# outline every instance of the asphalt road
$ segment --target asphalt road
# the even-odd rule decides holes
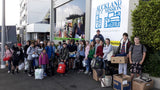
[[[27,77],[29,76],[21,71],[19,74],[12,75],[7,73],[7,70],[0,70],[0,90],[114,90],[111,88],[101,88],[100,83],[101,82],[95,82],[97,81],[93,80],[92,76],[86,75],[85,75],[82,73],[78,74],[77,72],[70,72],[66,75],[65,76],[61,76],[57,74],[55,76],[51,77],[47,77],[42,80],[35,80],[34,77]],[[155,89],[153,90],[157,90],[159,89]]]
[[[79,74],[75,72],[70,72],[66,75],[65,76],[61,76],[57,74],[56,75],[51,77],[47,77],[42,80],[35,80],[34,77],[27,77],[29,76],[21,71],[19,74],[14,73],[16,74],[13,75],[9,74],[8,75],[7,70],[0,70],[0,90],[112,90],[112,88],[101,88],[100,83],[101,82],[97,82],[92,79],[92,76],[86,75],[85,75],[82,73]]]

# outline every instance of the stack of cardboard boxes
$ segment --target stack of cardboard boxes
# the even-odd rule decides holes
[[[117,75],[113,75],[113,89],[116,90],[152,90],[153,86],[153,80],[152,80],[148,82],[145,81],[141,79],[135,78],[137,79],[131,80],[131,76],[127,75],[119,74],[115,74]],[[103,69],[99,70],[93,69],[93,79],[97,81],[99,81],[99,79],[105,76],[105,70]],[[111,63],[118,63],[116,64],[121,63],[128,63],[128,58],[126,57],[111,57]]]

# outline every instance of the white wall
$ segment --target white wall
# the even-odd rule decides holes
[[[139,4],[139,0],[130,0],[129,7],[129,11],[128,24],[128,29],[129,39],[132,34],[133,29],[132,22],[132,15],[131,15],[133,10],[137,7],[135,6]]]
[[[129,38],[132,34],[132,26],[131,17],[132,19],[131,14],[132,14],[131,10],[134,10],[136,6],[135,4],[138,4],[139,0],[92,0],[91,14],[91,18],[90,33],[91,33],[90,35],[90,39],[93,39],[93,37],[96,33],[97,29],[100,29],[101,33],[104,37],[105,38],[109,38],[113,41],[118,41],[122,38],[122,34],[125,32],[129,33]],[[116,9],[117,10],[107,9],[106,8],[109,3],[110,6],[108,7],[111,7],[111,3],[113,3],[115,7],[116,5]],[[102,18],[102,25],[99,26],[102,26],[97,28],[97,27],[95,23],[101,20]],[[114,27],[113,21],[118,21],[119,23],[119,24],[117,23],[116,25],[116,22]],[[100,9],[97,9],[98,7],[99,5],[104,7],[103,8],[102,10],[100,6]],[[96,15],[99,15],[99,19],[97,19]],[[104,19],[105,17],[109,17],[109,19]],[[115,2],[119,4],[118,5],[114,4]],[[110,22],[110,24],[108,24],[106,23]],[[108,21],[105,23],[103,22]],[[86,13],[88,13],[87,11]],[[96,11],[97,10],[97,13]],[[119,13],[120,11],[120,14]],[[119,14],[116,14],[117,13]],[[119,17],[120,16],[120,19]],[[106,28],[105,26],[106,25]]]
[[[42,21],[48,11],[50,7],[50,0],[28,0],[27,6],[28,14],[28,20],[27,24],[29,24]]]
[[[54,8],[59,6],[70,1],[73,1],[71,0],[56,0],[54,4]]]
[[[36,32],[49,32],[50,26],[49,24],[29,24],[31,25],[27,25],[27,32],[31,32],[29,33]]]

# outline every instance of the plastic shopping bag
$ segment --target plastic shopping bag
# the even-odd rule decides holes
[[[91,62],[91,68],[94,68],[95,66],[96,59],[94,57]]]
[[[101,87],[110,87],[112,84],[112,77],[110,76],[105,76],[105,78],[103,78],[99,81],[101,81]]]
[[[45,77],[43,76],[44,70],[43,69],[35,69],[35,79],[43,79]]]
[[[26,58],[25,59],[25,63],[24,61],[25,66],[24,69],[27,70],[28,70],[29,66],[29,64]]]
[[[86,67],[87,64],[85,58],[82,62],[84,68],[85,67]]]
[[[19,71],[20,70],[24,69],[25,65],[26,64],[22,63],[18,66]]]

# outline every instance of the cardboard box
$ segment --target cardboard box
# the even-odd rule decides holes
[[[132,90],[152,90],[153,86],[153,80],[149,82],[146,82],[140,79],[134,79],[132,82]]]
[[[113,89],[116,90],[131,90],[131,76],[127,75],[119,74],[117,74],[113,76]]]
[[[93,79],[97,81],[99,81],[99,78],[103,77],[105,74],[105,70],[103,69],[93,69]],[[99,74],[98,76],[99,72],[103,73],[100,75]],[[100,72],[100,70],[101,70],[101,71]]]
[[[111,57],[111,63],[128,63],[128,58],[126,57],[122,57],[118,56],[116,57]]]

